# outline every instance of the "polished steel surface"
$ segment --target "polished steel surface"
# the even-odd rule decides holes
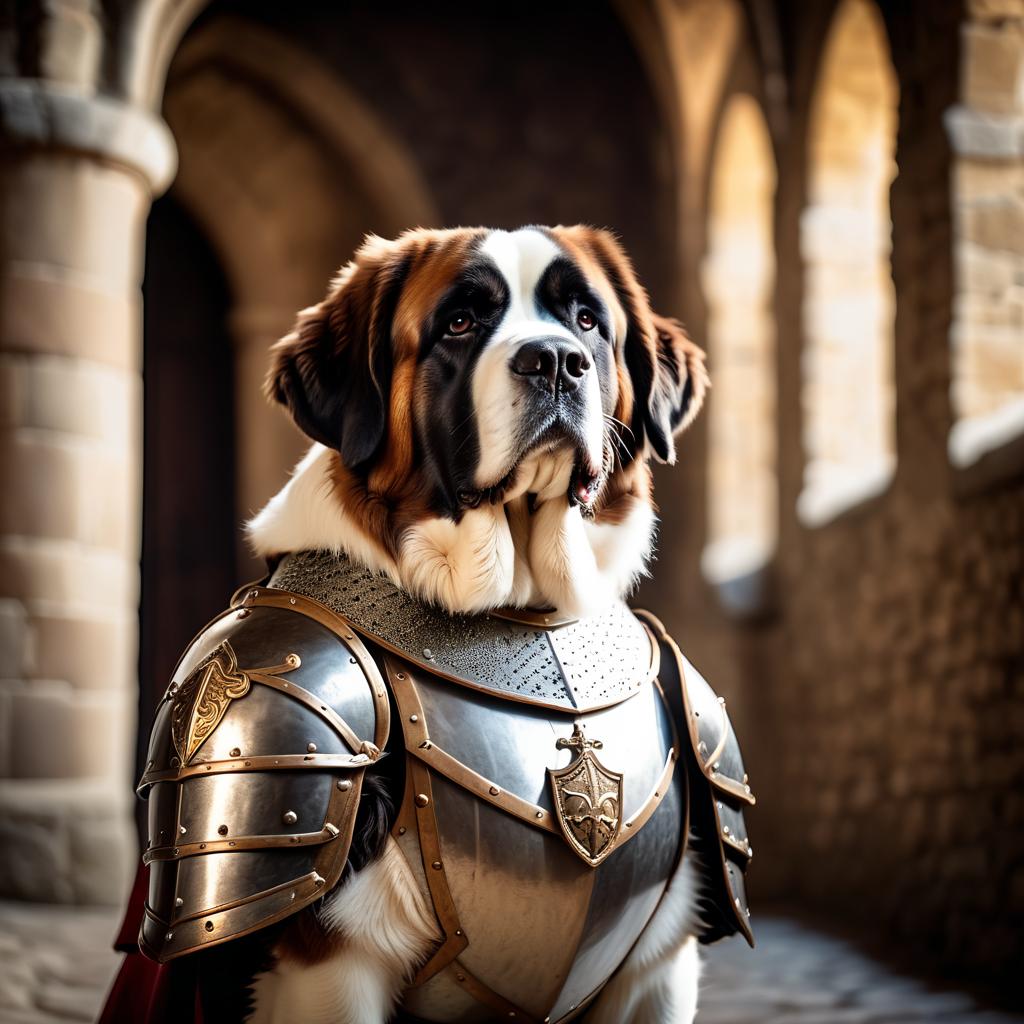
[[[654,653],[648,633],[621,601],[596,618],[578,621],[557,620],[549,626],[486,615],[453,615],[415,600],[383,577],[353,564],[347,558],[324,552],[303,552],[286,556],[272,575],[269,585],[304,594],[346,616],[361,631],[430,672],[516,700],[574,711],[612,705],[637,691],[652,674]]]
[[[427,967],[427,981],[409,990],[403,1008],[426,1021],[480,1021],[505,1016],[494,1008],[506,1000],[518,1008],[519,1019],[554,1019],[571,1013],[610,977],[650,918],[677,864],[686,818],[685,781],[681,771],[673,775],[678,736],[659,688],[647,682],[629,698],[609,708],[573,715],[469,691],[401,661],[386,658],[387,675],[394,689],[413,771],[395,832],[448,936],[461,931],[467,945]],[[622,778],[621,818],[630,820],[637,831],[596,866],[574,852],[567,839],[514,807],[501,807],[499,794],[510,793],[554,818],[557,813],[548,771],[569,769],[598,744],[602,764]],[[433,834],[416,850],[411,829],[433,821]],[[464,771],[456,772],[432,757],[440,749]],[[442,878],[451,906],[438,906],[436,894]],[[478,987],[478,1005],[465,999],[472,980]],[[494,788],[481,793],[479,778],[491,780]],[[648,818],[640,813],[653,802],[655,808]],[[429,770],[429,791],[421,776]]]
[[[253,931],[304,907],[339,881],[347,856],[365,769],[379,755],[378,742],[387,735],[387,700],[382,679],[365,648],[345,622],[301,597],[256,589],[244,596],[245,608],[226,611],[193,641],[179,664],[156,715],[140,794],[149,796],[149,834],[144,860],[150,864],[150,889],[141,942],[149,955],[161,961]]]

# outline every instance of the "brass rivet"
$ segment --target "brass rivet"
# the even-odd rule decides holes
[[[183,825],[179,827],[179,831],[181,835],[185,835],[187,832],[187,827]]]
[[[317,750],[317,746],[315,742],[311,742],[307,744],[307,752],[311,753],[315,753]]]
[[[283,815],[282,819],[284,823],[289,825],[297,823],[297,813],[291,810],[287,810]]]
[[[178,896],[175,900],[175,906],[179,908],[184,905],[184,899]]]
[[[254,598],[258,597],[259,593],[258,589],[253,589],[250,593],[249,597]]]
[[[432,862],[432,868],[435,870],[440,870],[442,867],[442,863],[436,860]]]
[[[397,674],[397,679],[402,680],[406,679],[405,678],[405,674],[401,672],[400,672],[398,673]]]
[[[292,605],[296,605],[296,599],[293,597],[289,599],[289,603]]]
[[[234,757],[240,757],[240,747],[234,747],[229,751],[229,756]]]
[[[539,812],[536,812],[536,816],[538,819],[543,818],[545,812],[541,811],[537,811]]]
[[[221,824],[218,828],[218,834],[225,837],[228,833],[228,826],[225,824]]]
[[[244,763],[246,767],[251,766],[252,763],[251,760],[246,760]]]
[[[179,850],[178,848],[174,848],[172,852],[172,856],[174,857],[178,857],[179,855]]]
[[[413,723],[419,722],[418,721],[418,715],[412,713],[409,717],[409,721]]]
[[[493,796],[499,795],[500,789],[494,785],[489,788],[489,793]]]
[[[415,800],[415,804],[419,807],[427,807],[430,801],[428,796],[424,793],[416,794]]]
[[[631,821],[627,821],[626,823],[625,821],[625,827],[629,828],[633,827],[633,823]]]
[[[467,979],[465,979],[465,975],[461,974],[457,974],[457,979],[459,982],[463,982]]]
[[[200,843],[200,849],[205,849],[207,846],[208,845],[204,842],[202,843]]]
[[[211,932],[214,930],[214,922],[211,920],[207,920],[204,926],[206,931]]]
[[[340,791],[344,792],[349,790],[351,787],[351,781],[346,779],[339,779],[336,784],[336,788]]]
[[[237,619],[243,619],[249,616],[252,610],[246,608],[239,611],[237,615]]]
[[[404,826],[400,826],[398,830],[399,835],[403,835],[405,834],[407,830]]]
[[[458,937],[463,935],[462,929],[456,929],[455,933]]]

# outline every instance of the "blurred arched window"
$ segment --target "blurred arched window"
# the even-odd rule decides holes
[[[775,332],[772,305],[775,276],[773,218],[776,172],[770,135],[759,104],[752,96],[739,92],[729,99],[722,116],[711,169],[707,253],[701,275],[708,308],[708,341],[713,387],[709,410],[708,538],[701,562],[705,576],[716,584],[743,579],[763,569],[773,556],[777,537],[776,396]]]
[[[886,488],[895,468],[895,400],[893,374],[895,297],[891,271],[891,237],[890,186],[896,174],[898,87],[883,21],[873,0],[842,0],[835,14],[823,54],[812,103],[808,137],[808,194],[801,220],[800,240],[805,270],[802,410],[805,467],[797,511],[802,523],[819,525]]]
[[[952,399],[954,424],[948,441],[952,464],[966,470],[990,453],[1024,437],[1024,169],[1024,155],[1020,150],[1019,125],[1024,106],[1021,77],[1024,66],[1024,36],[1016,22],[980,8],[962,30],[961,103],[946,116],[954,151],[953,204],[955,291],[952,333]]]

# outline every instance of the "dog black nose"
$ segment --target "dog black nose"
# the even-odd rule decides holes
[[[558,391],[571,392],[577,388],[591,366],[589,357],[577,344],[567,339],[555,338],[546,338],[529,341],[522,344],[510,360],[510,367],[514,373],[544,381],[553,393]]]

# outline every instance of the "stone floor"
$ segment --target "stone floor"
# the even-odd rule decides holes
[[[785,917],[760,917],[757,922],[758,948],[752,952],[737,939],[717,945],[707,958],[698,1024],[950,1024],[1012,1024],[1024,1018],[982,1009],[970,996],[959,992],[936,991],[911,978],[896,974],[843,941],[821,934]],[[0,1024],[64,1024],[94,1020],[119,959],[108,948],[117,920],[109,910],[80,910],[0,903]]]

